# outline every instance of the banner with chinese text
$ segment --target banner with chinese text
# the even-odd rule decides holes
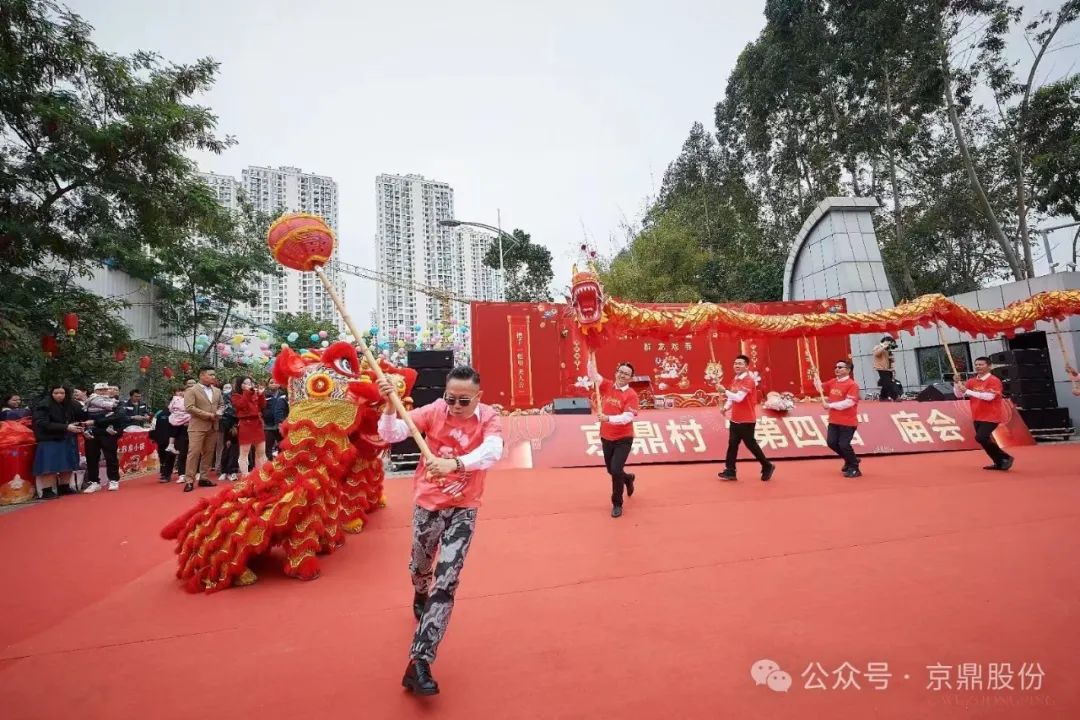
[[[507,316],[509,326],[511,375],[512,381],[511,404],[518,407],[532,407],[534,400],[532,385],[531,350],[531,316]]]
[[[977,449],[968,401],[920,402],[911,401],[898,403],[864,402],[859,406],[859,427],[852,444],[859,455],[968,450]],[[596,416],[576,415],[521,415],[502,418],[506,449],[498,468],[550,468],[604,465]],[[727,419],[715,407],[644,411],[635,422],[635,440],[628,464],[723,461],[728,441]],[[765,453],[772,458],[833,457],[826,444],[827,414],[818,404],[804,403],[784,415],[759,409],[756,436]],[[1018,414],[1008,402],[1009,419],[996,430],[995,437],[1003,447],[1035,444]],[[740,448],[740,460],[750,457],[744,448]]]

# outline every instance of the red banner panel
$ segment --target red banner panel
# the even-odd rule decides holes
[[[859,428],[852,443],[859,456],[977,449],[968,401],[920,402],[909,401],[896,403],[866,402],[859,405]],[[497,468],[553,468],[603,465],[598,423],[593,415],[519,415],[503,417],[506,450]],[[629,464],[693,462],[697,461],[720,462],[725,456],[728,441],[727,418],[715,407],[644,411],[634,423],[635,439]],[[834,457],[826,445],[827,415],[819,404],[803,403],[784,414],[759,409],[756,437],[769,458]],[[999,427],[994,436],[1003,447],[1035,444],[1013,405],[1009,404],[1009,421]],[[744,447],[740,448],[740,459],[750,458]]]
[[[587,375],[588,349],[566,305],[557,303],[502,303],[478,302],[471,305],[472,362],[482,376],[485,400],[512,410],[544,407],[559,397],[586,396],[590,393],[578,384]],[[751,368],[759,374],[762,396],[771,391],[793,393],[797,398],[815,395],[805,349],[801,339],[745,339],[708,333],[659,340],[651,338],[620,338],[597,351],[598,368],[609,376],[618,362],[630,362],[635,368],[635,386],[645,407],[678,407],[716,404],[715,382],[719,377],[728,382],[732,375],[731,362],[738,353],[751,357]],[[785,314],[828,310],[845,311],[844,300],[729,305],[736,308],[764,314]],[[809,352],[816,366],[831,368],[833,361],[851,356],[847,337],[809,338]],[[863,385],[875,386],[877,377],[863,381]],[[661,309],[684,307],[679,305],[652,305]]]

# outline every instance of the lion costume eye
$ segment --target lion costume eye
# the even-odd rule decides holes
[[[321,373],[317,373],[309,377],[306,384],[307,394],[312,397],[324,397],[329,395],[333,388],[333,382],[328,375]]]
[[[340,357],[335,360],[333,364],[336,369],[343,374],[349,376],[354,376],[356,373],[352,366],[352,362],[346,357]]]

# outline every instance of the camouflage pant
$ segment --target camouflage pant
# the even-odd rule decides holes
[[[477,508],[454,508],[432,511],[415,506],[413,518],[413,538],[410,571],[416,592],[428,594],[428,601],[415,633],[410,653],[410,658],[434,661],[438,647],[445,634],[454,604],[454,597],[465,558],[472,540],[477,514]]]

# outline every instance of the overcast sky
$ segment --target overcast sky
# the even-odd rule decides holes
[[[94,26],[97,44],[111,51],[154,50],[175,63],[210,56],[222,62],[214,91],[199,99],[218,114],[220,133],[235,135],[240,143],[221,156],[198,156],[200,169],[237,176],[248,165],[293,166],[335,178],[340,188],[339,230],[344,260],[373,268],[376,221],[373,179],[380,173],[418,173],[452,185],[458,218],[494,224],[501,208],[503,228],[521,227],[553,251],[557,287],[568,283],[569,267],[584,234],[605,252],[624,221],[636,221],[695,120],[712,129],[713,108],[740,51],[763,28],[762,3],[691,0],[550,0],[541,4],[483,0],[388,2],[329,0],[197,0],[158,2],[143,0],[76,0],[66,3]],[[366,319],[376,297],[369,281],[350,277],[347,301],[353,314]],[[1057,6],[1050,0],[1036,0],[1028,8]]]

